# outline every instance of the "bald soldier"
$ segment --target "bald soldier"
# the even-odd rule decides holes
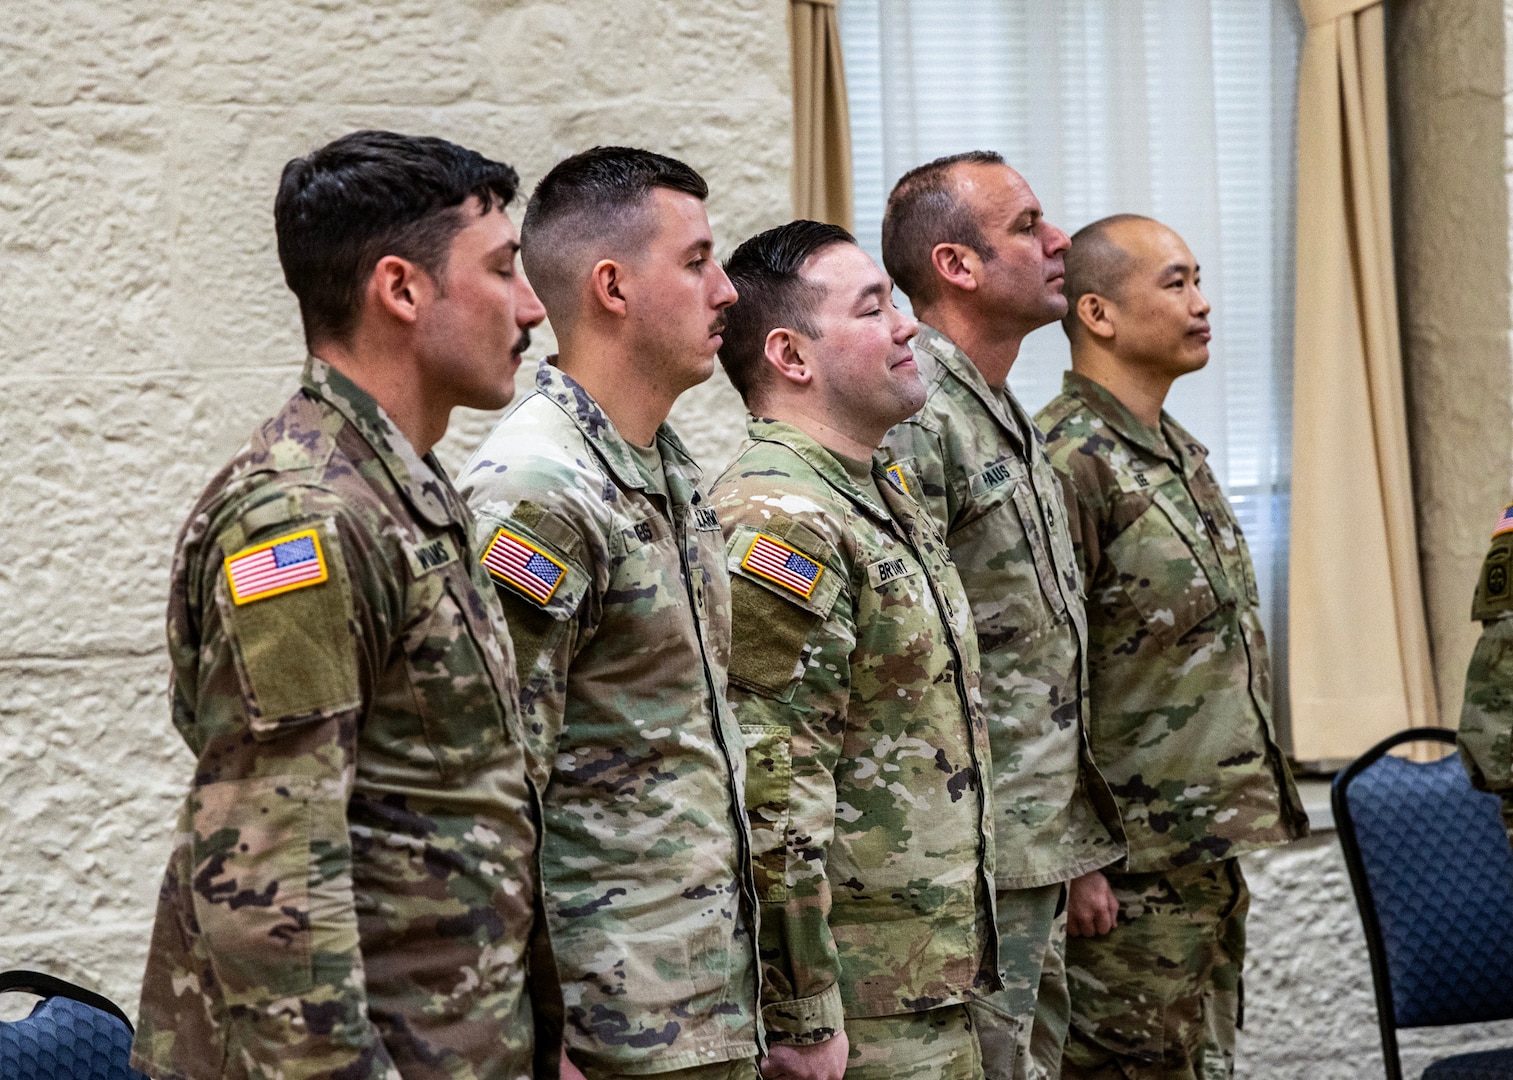
[[[1061,268],[1068,237],[1045,219],[1030,186],[995,153],[975,152],[939,159],[902,176],[889,198],[883,225],[883,257],[923,324],[913,348],[928,395],[921,411],[889,432],[887,444],[946,539],[969,601],[982,653],[983,704],[992,740],[995,813],[997,911],[1004,990],[972,1005],[991,1080],[1056,1076],[1070,1009],[1063,968],[1066,881],[1121,857],[1119,824],[1106,786],[1093,765],[1086,738],[1085,625],[1079,578],[1061,486],[1046,455],[1042,436],[1005,383],[1025,335],[1065,314]]]
[[[1498,515],[1473,600],[1472,618],[1481,623],[1482,631],[1468,667],[1463,708],[1457,737],[1462,760],[1476,787],[1503,797],[1505,818],[1513,824],[1513,502]]]
[[[1092,749],[1119,802],[1129,844],[1128,867],[1089,874],[1074,881],[1069,902],[1067,962],[1072,1001],[1072,1027],[1061,1075],[1078,1080],[1211,1080],[1232,1075],[1248,895],[1237,856],[1307,835],[1307,820],[1272,727],[1270,671],[1254,573],[1244,538],[1198,442],[1161,407],[1174,380],[1207,364],[1210,332],[1196,259],[1178,235],[1154,220],[1125,214],[1091,224],[1075,235],[1065,261],[1072,365],[1061,395],[1038,414],[1055,466],[1069,478],[1080,558],[1087,585]]]
[[[500,408],[512,399],[514,372],[543,308],[516,268],[517,234],[506,209],[517,192],[514,169],[442,140],[365,130],[287,163],[274,207],[279,256],[302,315],[309,353],[298,390],[207,486],[182,529],[174,562],[168,617],[173,722],[197,758],[159,898],[131,1064],[152,1077],[504,1080],[551,1074],[560,1036],[549,1032],[534,1067],[532,1009],[556,1010],[551,980],[528,986],[525,967],[535,904],[536,797],[527,778],[510,637],[472,538],[472,518],[432,453],[454,407]]]
[[[747,795],[762,908],[763,1016],[772,1046],[762,1072],[770,1080],[919,1080],[981,1077],[982,1052],[964,1004],[998,985],[992,907],[992,794],[984,782],[990,754],[978,688],[978,660],[970,609],[939,532],[877,449],[887,428],[920,407],[924,393],[908,343],[916,324],[893,306],[889,279],[844,229],[812,221],[796,221],[744,241],[725,265],[742,296],[731,310],[721,361],[749,409],[748,440],[710,491],[726,536],[735,639],[730,691],[749,753]]]
[[[566,1005],[565,1074],[580,1068],[591,1080],[624,1074],[731,1080],[754,1076],[757,1049],[756,908],[743,796],[745,753],[725,695],[730,648],[730,592],[718,515],[698,489],[699,470],[665,418],[679,395],[710,377],[734,289],[713,256],[704,180],[684,163],[642,149],[601,146],[568,158],[547,172],[530,199],[522,228],[523,262],[551,318],[561,352],[540,364],[533,387],[500,422],[462,471],[461,489],[478,516],[478,542],[515,636],[523,717],[545,806],[541,863],[547,920]]]

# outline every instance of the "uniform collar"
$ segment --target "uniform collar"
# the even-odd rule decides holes
[[[573,422],[622,486],[645,491],[647,484],[630,446],[598,404],[584,388],[555,365],[556,355],[545,358],[538,366],[536,376],[536,391],[551,399]],[[657,428],[656,438],[667,478],[669,495],[673,503],[682,505],[700,502],[696,489],[702,473],[696,462],[670,426],[665,422]]]
[[[1011,442],[1023,452],[1025,431],[1038,431],[1007,387],[1001,396],[988,384],[982,373],[958,345],[942,332],[921,322],[913,344],[916,351],[925,353],[973,394]]]
[[[798,427],[785,422],[747,415],[747,436],[754,441],[775,443],[786,447],[802,459],[831,486],[874,517],[886,523],[893,517],[886,508],[879,505],[875,496],[861,488],[852,476],[831,452]],[[880,488],[893,483],[886,476],[884,465],[888,459],[886,450],[874,453],[872,473]]]
[[[1122,437],[1148,454],[1175,466],[1187,478],[1194,476],[1207,458],[1207,448],[1163,410],[1160,416],[1160,430],[1153,428],[1140,421],[1108,388],[1079,373],[1069,370],[1063,377],[1063,393],[1080,401]]]
[[[306,392],[333,408],[351,424],[372,449],[415,512],[431,525],[444,526],[461,521],[456,502],[441,466],[432,453],[421,457],[372,396],[331,365],[312,355],[308,357],[300,380]]]

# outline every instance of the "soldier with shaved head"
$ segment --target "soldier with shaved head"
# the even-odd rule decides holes
[[[1069,904],[1067,961],[1073,1019],[1061,1075],[1080,1080],[1210,1080],[1232,1076],[1248,896],[1237,856],[1307,835],[1307,819],[1272,727],[1270,672],[1253,567],[1241,530],[1206,460],[1206,449],[1162,409],[1172,382],[1208,363],[1210,331],[1197,260],[1176,232],[1149,218],[1121,214],[1089,225],[1074,236],[1065,261],[1072,365],[1061,394],[1037,416],[1056,466],[1068,479],[1087,599],[1092,745],[1119,803],[1130,846],[1127,866],[1084,875],[1073,883]]]

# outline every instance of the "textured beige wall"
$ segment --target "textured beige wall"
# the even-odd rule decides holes
[[[1421,559],[1443,723],[1453,727],[1458,720],[1466,666],[1479,629],[1469,618],[1472,594],[1495,514],[1513,494],[1513,351],[1510,342],[1509,143],[1509,86],[1505,23],[1513,9],[1502,0],[1398,0],[1390,7],[1389,42],[1392,78],[1396,231]]]
[[[442,135],[517,165],[528,189],[557,158],[598,142],[631,142],[685,158],[711,181],[710,212],[721,248],[789,216],[790,117],[784,0],[574,0],[390,0],[359,5],[322,0],[65,3],[6,6],[0,37],[0,602],[0,967],[37,966],[101,989],[133,1011],[147,931],[173,819],[192,762],[168,721],[162,620],[173,537],[195,495],[254,425],[292,390],[302,354],[295,305],[282,284],[273,244],[271,202],[283,161],[359,125]],[[678,410],[691,445],[707,464],[723,463],[741,430],[729,387],[708,386]],[[474,414],[455,424],[443,456],[455,468],[489,421]]]

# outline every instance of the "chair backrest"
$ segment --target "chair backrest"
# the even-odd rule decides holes
[[[1387,755],[1388,750],[1407,741],[1426,740],[1454,744],[1454,733],[1443,729],[1413,729],[1385,739],[1335,778],[1332,801],[1368,941],[1385,1038],[1388,1027],[1421,1027],[1513,1018],[1513,856],[1501,818],[1499,798],[1473,789],[1455,753],[1429,764]]]
[[[118,1007],[102,996],[47,975],[23,970],[0,973],[0,990],[22,990],[44,998],[23,1020],[0,1024],[0,1076],[8,1080],[146,1080],[129,1067],[133,1031],[128,1020]]]

